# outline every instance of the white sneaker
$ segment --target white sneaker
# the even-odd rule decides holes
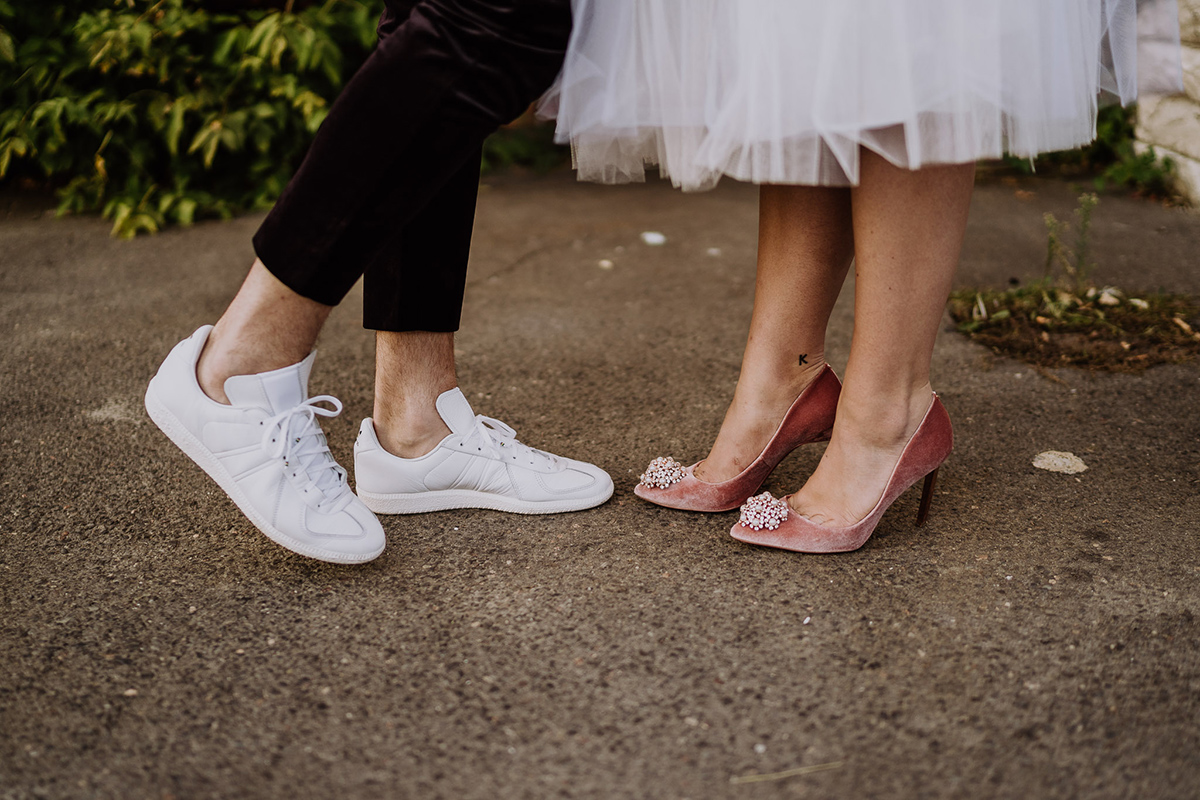
[[[381,447],[371,418],[363,420],[354,450],[357,493],[370,510],[384,514],[407,514],[459,508],[484,508],[523,514],[547,514],[587,509],[605,502],[613,493],[613,482],[608,474],[594,465],[548,454],[518,442],[514,430],[498,420],[476,415],[458,388],[440,394],[435,403],[440,416],[452,432],[429,453],[411,460],[394,456]]]
[[[299,554],[332,563],[362,563],[378,557],[385,547],[385,534],[378,520],[348,487],[345,470],[334,460],[315,417],[333,417],[342,411],[342,403],[330,396],[307,397],[307,384],[316,351],[298,364],[267,373],[230,377],[223,386],[232,406],[219,403],[205,395],[196,378],[197,363],[212,326],[204,326],[172,350],[150,383],[144,403],[153,422],[223,489],[255,526],[276,543]],[[315,405],[320,401],[334,405],[334,412]]]

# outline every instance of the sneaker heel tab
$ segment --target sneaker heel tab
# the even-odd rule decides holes
[[[374,448],[380,448],[378,438],[372,418],[369,417],[362,420],[355,443],[355,449]]]
[[[199,326],[193,333],[186,338],[189,340],[202,340],[206,342],[208,337],[214,328],[214,326],[210,324]]]

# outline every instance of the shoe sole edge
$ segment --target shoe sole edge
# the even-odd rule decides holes
[[[373,553],[361,554],[347,554],[307,545],[293,538],[268,523],[249,502],[232,477],[206,446],[187,429],[162,401],[155,396],[153,380],[151,382],[144,399],[145,408],[152,421],[183,453],[205,472],[258,530],[274,542],[288,550],[304,556],[328,563],[345,564],[359,564],[371,561],[383,553],[386,543]]]
[[[555,514],[586,510],[600,505],[611,498],[614,489],[610,488],[602,497],[555,501],[526,501],[474,490],[463,489],[430,491],[417,494],[383,494],[361,491],[357,492],[360,499],[373,513],[395,515],[427,513],[438,511],[462,509],[482,509],[528,515]]]

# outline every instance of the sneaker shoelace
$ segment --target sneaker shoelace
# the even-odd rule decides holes
[[[316,509],[338,511],[351,501],[352,493],[348,485],[346,471],[334,459],[316,417],[334,418],[342,412],[343,406],[339,400],[329,395],[319,395],[311,398],[266,420],[262,445],[272,457],[283,458],[285,469],[290,470],[293,478],[302,478],[302,493],[306,495],[315,491],[322,498],[314,503]],[[332,410],[316,405],[323,402],[332,405]]]
[[[558,467],[559,459],[554,455],[528,446],[517,440],[515,430],[500,420],[477,414],[475,430],[464,439],[464,446],[474,444],[479,450],[484,451],[499,459],[507,461],[516,461],[522,465],[549,468]]]

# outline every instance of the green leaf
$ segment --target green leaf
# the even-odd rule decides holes
[[[280,17],[278,13],[271,13],[262,19],[251,32],[245,46],[248,51],[255,50],[260,57],[264,58],[268,56],[274,40],[278,33]]]
[[[2,27],[0,27],[0,61],[5,61],[12,63],[16,63],[16,50],[15,43],[11,35]]]
[[[236,50],[240,51],[245,49],[244,43],[246,38],[247,30],[241,26],[227,31],[218,38],[213,54],[213,61],[217,64],[223,65],[232,62],[232,53]]]
[[[21,137],[12,137],[0,142],[0,179],[6,175],[10,162],[13,157],[23,157],[30,153],[32,149],[31,144],[25,139]]]
[[[127,202],[118,202],[113,209],[112,219],[115,221],[111,230],[111,235],[116,236],[121,235],[125,228],[125,224],[133,212],[133,206]],[[106,208],[104,213],[108,214],[108,208]]]
[[[178,147],[184,124],[184,116],[187,110],[186,105],[182,98],[178,98],[171,104],[165,134],[168,151],[172,156],[178,155]]]
[[[214,143],[213,147],[215,148],[215,143],[219,141],[220,125],[216,120],[212,120],[207,123],[197,133],[189,146],[187,153],[191,154],[202,150],[206,152],[209,146],[210,141]]]
[[[194,219],[198,204],[196,201],[186,197],[180,199],[175,207],[174,213],[174,217],[177,223],[185,227],[190,226],[194,223]]]
[[[218,128],[205,142],[203,150],[203,162],[206,169],[210,169],[214,160],[219,145],[221,141],[221,132]]]

